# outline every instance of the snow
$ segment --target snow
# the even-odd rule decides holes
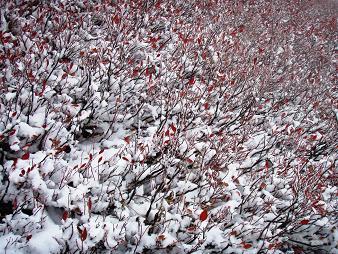
[[[224,241],[223,236],[222,238],[223,232],[223,231],[216,227],[213,227],[208,233],[206,239],[205,244],[212,243],[217,244],[215,245],[220,245],[221,242]]]
[[[0,51],[0,217],[0,248],[8,253],[58,253],[66,251],[73,253],[219,253],[288,253],[298,246],[311,253],[317,251],[312,245],[322,246],[324,253],[337,253],[336,193],[337,108],[334,101],[337,96],[334,80],[334,23],[332,10],[316,9],[315,5],[300,6],[296,0],[286,6],[280,0],[272,4],[265,1],[245,1],[239,5],[231,1],[226,6],[220,1],[164,1],[146,5],[122,0],[119,4],[109,2],[65,0],[41,5],[28,1],[16,4],[12,1],[4,2],[1,10]],[[293,15],[293,10],[299,10],[297,17]],[[274,27],[277,19],[283,21]]]
[[[43,133],[43,129],[41,128],[32,127],[29,125],[23,122],[21,122],[17,125],[19,126],[18,132],[18,136],[25,137],[34,138],[32,137],[37,136]]]
[[[61,228],[57,225],[56,225],[50,220],[48,216],[47,216],[44,223],[43,231],[34,234],[30,240],[28,245],[30,250],[32,253],[43,254],[47,252],[50,253],[55,253],[59,252],[63,248],[59,244],[56,239],[57,239],[61,238],[62,234]]]
[[[39,114],[39,111],[36,113],[31,117],[30,118],[29,124],[33,127],[35,127],[39,128],[43,126],[45,119],[45,113],[43,112],[45,109],[43,110],[39,110],[41,111]]]
[[[0,239],[0,249],[4,250],[6,253],[11,254],[21,254],[25,253],[23,250],[17,249],[18,248],[14,245],[12,244],[14,243],[20,239],[20,236],[16,235],[12,233],[7,233],[7,234],[2,236]]]

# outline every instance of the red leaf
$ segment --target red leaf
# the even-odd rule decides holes
[[[130,136],[126,136],[124,139],[124,141],[128,144],[130,144],[131,141]]]
[[[87,230],[84,226],[84,228],[81,233],[81,239],[82,241],[86,240],[87,236]]]
[[[13,163],[12,167],[15,168],[17,164],[18,159],[16,157],[13,161]]]
[[[17,112],[13,112],[12,115],[12,117],[15,117],[17,114]]]
[[[104,151],[104,149],[101,149],[99,152],[99,154],[102,154]]]
[[[237,33],[236,30],[233,31],[229,34],[234,37],[238,34]]]
[[[88,205],[89,212],[92,208],[92,202],[90,197],[89,197],[87,205]]]
[[[188,158],[186,160],[187,163],[192,164],[194,161],[192,159]]]
[[[150,43],[155,43],[159,40],[158,39],[154,37],[150,37],[149,40]]]
[[[236,231],[232,231],[231,230],[230,235],[236,236],[237,234],[237,232]]]
[[[203,105],[205,110],[208,110],[209,108],[209,104],[208,103],[204,103]]]
[[[134,77],[136,77],[137,76],[139,72],[138,69],[134,69],[132,75]]]
[[[103,159],[103,157],[101,156],[98,161],[99,164]]]
[[[189,226],[187,229],[187,231],[192,232],[196,230],[196,226],[194,224],[193,226]]]
[[[245,25],[240,25],[238,28],[239,33],[240,32],[243,32],[245,27],[243,26]]]
[[[307,219],[305,219],[301,221],[300,222],[301,225],[305,225],[309,224],[309,220]]]
[[[200,215],[200,220],[203,221],[207,219],[208,215],[208,211],[207,210],[203,210]]]
[[[13,136],[16,132],[16,129],[13,129],[13,130],[9,132],[9,136]]]
[[[169,136],[169,130],[166,130],[165,135],[165,136]]]
[[[297,128],[295,131],[299,134],[301,134],[303,131],[303,129],[301,128]]]
[[[171,124],[170,127],[174,133],[176,133],[176,129],[177,130],[175,126],[173,125],[175,124]]]
[[[23,160],[28,160],[30,156],[30,154],[29,153],[25,153],[21,158]]]
[[[161,8],[161,1],[158,1],[155,5],[156,8],[159,9]]]
[[[133,59],[129,59],[128,62],[129,65],[133,65],[134,61]]]
[[[316,134],[312,134],[312,136],[311,134],[309,139],[312,141],[316,141],[317,139],[317,135]]]
[[[275,244],[269,244],[268,249],[271,250],[275,247]]]
[[[115,24],[119,24],[120,23],[120,19],[118,15],[115,15],[112,19]]]
[[[18,206],[17,198],[15,198],[12,203],[13,210],[15,210]]]
[[[195,78],[193,77],[192,76],[189,80],[189,84],[192,85],[195,83]]]
[[[93,159],[93,155],[91,154],[89,154],[89,160],[92,160]]]
[[[35,77],[32,72],[31,70],[28,74],[28,78],[31,80],[34,80],[35,78]]]
[[[62,79],[65,79],[68,75],[68,73],[65,73],[62,75]]]
[[[40,94],[42,95],[44,92],[46,88],[47,82],[47,80],[43,80],[42,85],[42,90]]]
[[[68,218],[68,212],[66,211],[64,211],[62,217],[62,218],[65,222]]]
[[[253,60],[253,64],[256,65],[257,61],[257,60],[256,56]]]
[[[265,189],[267,185],[263,182],[262,182],[259,187],[259,190]]]
[[[201,55],[203,60],[204,60],[208,57],[207,56],[206,52],[203,52],[202,55]]]
[[[244,249],[248,249],[252,247],[252,244],[246,243],[242,243]]]
[[[29,241],[32,237],[31,233],[30,235],[28,235],[26,236],[26,240]]]
[[[181,91],[179,95],[181,96],[179,97],[183,97],[187,94],[186,93],[185,91]]]
[[[122,159],[129,162],[128,158],[124,157],[122,157]]]

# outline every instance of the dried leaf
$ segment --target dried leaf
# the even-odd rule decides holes
[[[156,238],[160,241],[162,241],[166,239],[165,235],[162,234],[160,235]]]

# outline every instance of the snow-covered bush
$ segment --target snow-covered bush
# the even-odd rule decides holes
[[[337,253],[337,181],[336,162],[338,113],[334,55],[337,24],[334,8],[311,0],[305,4],[298,1],[147,1],[69,0],[61,1],[1,1],[0,62],[0,248],[8,253]]]

